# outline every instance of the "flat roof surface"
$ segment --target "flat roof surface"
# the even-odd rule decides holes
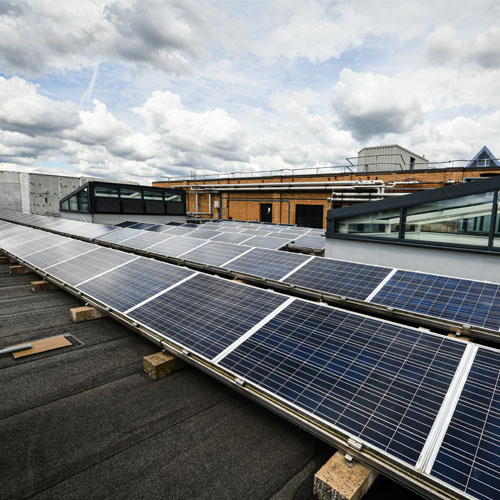
[[[97,499],[104,498],[232,499],[312,500],[313,476],[336,450],[190,366],[162,380],[153,381],[142,371],[143,357],[160,349],[110,318],[75,324],[70,321],[69,308],[82,305],[78,299],[61,290],[33,294],[30,290],[30,282],[39,278],[35,274],[9,275],[7,265],[0,265],[0,347],[63,334],[72,342],[72,346],[15,360],[9,355],[0,358],[0,432],[2,439],[0,459],[0,490],[4,499]],[[379,478],[365,499],[370,500],[415,499],[420,498],[385,478]]]

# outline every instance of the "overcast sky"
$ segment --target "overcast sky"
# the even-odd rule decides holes
[[[113,0],[0,0],[0,169],[31,170],[132,179],[146,183],[167,176],[188,175],[193,169],[200,173],[246,171],[341,165],[365,146],[398,143],[434,161],[472,158],[484,144],[500,157],[500,2],[496,0],[361,0],[339,1],[303,0],[221,0],[205,1]]]

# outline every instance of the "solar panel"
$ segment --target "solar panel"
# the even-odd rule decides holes
[[[500,285],[468,280],[415,272],[398,270],[373,298],[371,302],[461,323],[492,329],[498,331],[500,327]]]
[[[0,247],[5,250],[10,251],[20,245],[24,244],[42,237],[47,235],[46,232],[34,229],[30,229],[30,230],[16,234],[0,240]]]
[[[275,238],[264,236],[254,236],[246,241],[244,245],[255,247],[273,249],[277,249],[281,248],[286,245],[287,242],[288,241],[280,238]]]
[[[11,225],[10,227],[1,228],[0,233],[0,239],[2,240],[14,235],[22,233],[27,231],[31,229],[31,228],[24,226],[15,225]]]
[[[236,245],[228,243],[216,242],[209,241],[204,245],[182,255],[182,259],[200,263],[203,264],[215,266],[220,266],[237,256],[249,250],[251,248],[240,245]]]
[[[257,229],[252,229],[245,229],[240,232],[247,235],[257,235],[264,236],[270,232],[271,231],[265,230],[267,231],[262,231],[256,228]]]
[[[129,228],[125,228],[123,229],[111,232],[97,238],[97,241],[100,241],[110,243],[114,243],[118,244],[127,239],[132,237],[137,236],[137,230]]]
[[[124,221],[122,222],[116,225],[116,226],[125,228],[128,227],[138,224],[138,222],[136,221]]]
[[[47,249],[55,245],[63,243],[68,242],[68,238],[55,234],[48,233],[44,232],[44,236],[38,239],[16,246],[13,250],[18,257],[23,258],[28,255],[33,254],[39,251]]]
[[[184,235],[191,234],[191,236],[194,236],[194,231],[196,230],[191,227],[177,226],[175,226],[170,229],[169,234],[174,235]]]
[[[112,226],[95,224],[90,223],[75,230],[73,229],[71,232],[71,234],[80,236],[85,238],[92,239],[97,238],[106,234],[116,231],[120,231],[116,226]]]
[[[171,230],[171,226],[169,226],[161,224],[158,224],[153,226],[145,229],[147,230],[145,231],[158,232],[166,232]]]
[[[210,230],[198,229],[197,229],[190,233],[190,236],[202,239],[209,239],[215,237],[218,233]]]
[[[95,278],[77,287],[81,291],[113,309],[123,312],[194,273],[185,268],[142,257]]]
[[[202,274],[198,274],[192,278],[162,295],[155,298],[134,310],[128,315],[134,320],[175,341],[192,351],[210,359],[217,355],[288,299],[285,296]]]
[[[72,285],[76,285],[99,274],[138,257],[131,254],[97,246],[91,245],[95,248],[88,252],[55,265],[44,268],[47,273],[68,284]],[[57,249],[61,247],[54,247]]]
[[[306,264],[296,272],[287,277],[283,282],[319,291],[358,299],[362,300],[367,298],[370,294],[384,279],[391,271],[391,269],[382,267],[361,264],[318,257],[314,257],[311,261]]]
[[[442,336],[420,333],[413,329],[297,299],[222,359],[219,364],[246,379],[332,425],[338,427],[384,451],[411,464],[416,464],[465,349],[465,344]]]
[[[134,229],[130,229],[136,232],[136,236],[131,238],[127,239],[121,243],[121,246],[134,249],[143,250],[151,246],[161,242],[169,238],[168,234],[159,233],[155,232],[147,232],[146,230],[142,230],[138,231]]]
[[[155,224],[149,223],[137,223],[129,227],[136,229],[145,230],[145,229],[153,227]]]
[[[320,250],[325,248],[326,244],[326,239],[325,237],[310,235],[306,234],[297,238],[293,241],[292,246],[295,246],[305,248],[316,249]]]
[[[161,255],[169,257],[177,257],[207,242],[205,240],[188,237],[178,236],[167,239],[148,248],[148,252],[152,254]]]
[[[221,242],[239,244],[244,242],[249,239],[251,235],[241,233],[221,232],[217,232],[217,236],[215,236],[211,241],[217,241]]]
[[[499,498],[500,482],[500,352],[480,347],[476,355],[456,408],[433,466],[431,475],[443,480],[462,491],[480,500],[495,500]]]
[[[300,265],[307,261],[310,257],[298,254],[266,249],[254,248],[249,252],[231,262],[225,267],[230,270],[269,279],[279,280],[288,274]]]
[[[48,267],[96,248],[96,246],[82,241],[72,240],[68,238],[64,238],[68,241],[59,245],[50,247],[46,246],[43,250],[37,251],[35,249],[30,253],[26,255],[22,258],[29,263],[43,270]],[[60,238],[64,237],[58,236]]]

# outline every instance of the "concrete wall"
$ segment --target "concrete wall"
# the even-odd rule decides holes
[[[420,271],[448,276],[500,283],[500,255],[496,256],[439,249],[407,246],[394,244],[326,238],[325,257],[340,259],[362,263],[379,265],[407,270]]]
[[[22,211],[22,204],[20,180],[18,172],[0,171],[0,208],[18,211]]]
[[[76,189],[88,180],[87,178],[73,177],[65,177],[54,175],[41,174],[31,173],[30,178],[31,204],[31,213],[36,214],[56,213],[59,212],[59,200]]]

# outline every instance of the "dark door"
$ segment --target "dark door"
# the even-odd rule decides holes
[[[296,207],[296,224],[297,226],[313,228],[323,228],[323,205],[301,205],[297,204]]]
[[[261,203],[260,206],[260,221],[263,222],[272,222],[272,204],[267,204]]]

